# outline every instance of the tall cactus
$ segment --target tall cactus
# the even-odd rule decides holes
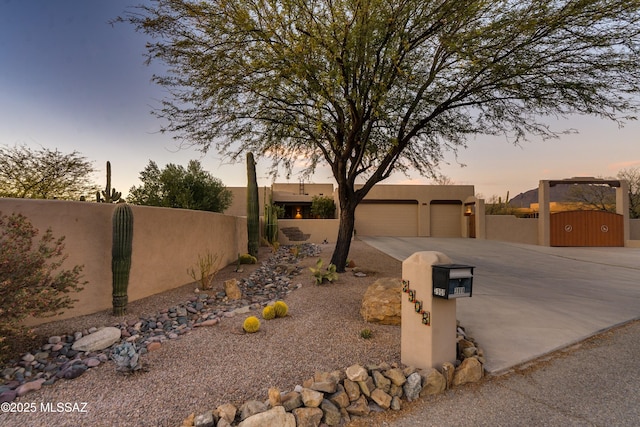
[[[275,206],[271,203],[266,205],[265,206],[265,238],[271,245],[278,241],[278,221],[277,212]]]
[[[96,192],[96,201],[99,203],[116,203],[120,201],[121,196],[121,192],[116,192],[115,188],[111,189],[111,166],[109,161],[107,161],[106,166],[107,167],[106,174],[106,181],[107,179],[105,190]]]
[[[128,295],[127,291],[131,264],[133,232],[133,213],[131,207],[126,204],[118,204],[115,209],[113,215],[112,269],[113,309],[113,315],[118,316],[122,316],[126,314],[126,309],[128,302]]]
[[[247,155],[247,225],[248,237],[248,253],[257,258],[259,246],[259,226],[258,193],[254,155],[250,152]]]

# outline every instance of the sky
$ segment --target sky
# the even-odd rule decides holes
[[[200,160],[203,167],[230,187],[246,186],[246,167],[244,163],[228,164],[213,149],[205,155],[193,148],[180,148],[170,135],[158,133],[163,122],[149,114],[165,95],[163,89],[151,82],[151,76],[161,68],[144,65],[146,35],[138,33],[128,24],[109,25],[109,21],[120,15],[129,7],[139,4],[140,0],[0,0],[0,145],[24,144],[34,149],[43,147],[67,153],[78,151],[95,165],[97,185],[104,186],[107,159],[112,164],[112,186],[126,195],[132,185],[140,185],[139,174],[152,159],[161,167],[169,163],[185,165],[192,159]],[[622,130],[614,123],[591,117],[572,117],[552,123],[556,130],[575,129],[580,133],[545,141],[535,137],[517,147],[500,137],[482,136],[468,140],[468,148],[447,155],[439,171],[455,184],[474,185],[476,193],[486,198],[506,195],[508,190],[511,197],[538,186],[541,179],[560,179],[578,176],[613,177],[621,168],[640,167],[640,122],[629,122]],[[408,176],[398,172],[382,184],[430,184],[434,182],[415,173]],[[258,186],[271,185],[268,173],[269,160],[257,161]],[[329,169],[324,166],[307,183],[335,183]],[[300,177],[294,174],[288,182],[284,175],[276,181],[297,183]]]

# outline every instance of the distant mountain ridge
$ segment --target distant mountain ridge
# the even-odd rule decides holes
[[[508,204],[512,207],[519,208],[529,208],[532,203],[538,203],[538,193],[539,189],[535,188],[519,194],[511,199]],[[549,202],[567,202],[571,201],[569,197],[569,192],[572,185],[570,184],[559,184],[549,188]],[[615,188],[611,188],[611,192],[615,192]]]

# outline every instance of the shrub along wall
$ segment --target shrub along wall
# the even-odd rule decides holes
[[[236,261],[239,253],[245,253],[247,243],[246,218],[230,216],[210,212],[140,206],[132,206],[134,219],[132,263],[128,290],[129,302],[181,286],[192,281],[186,270],[196,264],[199,255],[206,255],[207,251],[218,255],[221,268]],[[112,215],[115,205],[86,202],[0,198],[0,212],[7,214],[20,213],[26,216],[42,234],[49,226],[56,237],[65,236],[65,253],[69,255],[63,267],[69,268],[75,265],[84,265],[83,276],[89,282],[82,291],[72,297],[78,300],[72,309],[57,318],[31,319],[28,324],[35,324],[92,313],[112,307],[111,263]]]

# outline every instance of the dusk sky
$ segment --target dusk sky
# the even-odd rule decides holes
[[[179,149],[170,135],[157,133],[162,123],[149,114],[163,96],[163,89],[149,82],[155,68],[143,65],[146,37],[125,24],[111,26],[108,21],[118,16],[128,7],[140,3],[134,0],[0,0],[0,145],[24,144],[35,149],[43,147],[68,153],[76,149],[95,164],[97,171],[95,181],[103,187],[106,160],[112,163],[112,186],[126,194],[132,185],[139,185],[138,175],[152,159],[161,167],[169,163],[186,165],[189,159],[200,159],[204,167],[228,186],[246,186],[246,169],[244,163],[226,165],[213,149],[204,156],[195,149]],[[504,196],[508,190],[511,196],[536,187],[540,179],[559,179],[577,176],[614,176],[621,168],[640,167],[640,123],[631,121],[621,130],[616,124],[589,117],[573,117],[550,124],[557,130],[573,128],[580,134],[564,136],[557,140],[544,141],[534,138],[518,147],[499,137],[479,137],[468,141],[469,149],[459,151],[457,160],[451,152],[447,156],[448,163],[439,170],[456,184],[473,184],[476,192],[487,198],[493,195]],[[397,174],[383,183],[431,183],[417,175]],[[270,163],[266,160],[258,162],[259,185],[271,185],[266,168]],[[318,171],[311,181],[317,183],[334,182],[329,170],[325,168]],[[298,182],[298,176],[291,176],[291,182]],[[287,182],[282,175],[278,182]]]

